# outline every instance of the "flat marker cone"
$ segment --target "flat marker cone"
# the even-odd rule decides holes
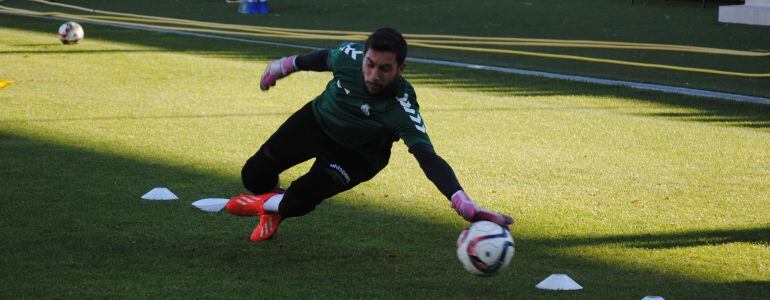
[[[535,286],[536,288],[548,290],[580,290],[583,288],[578,283],[573,280],[568,276],[564,274],[552,274],[541,282]]]

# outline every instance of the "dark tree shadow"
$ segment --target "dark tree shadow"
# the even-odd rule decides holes
[[[50,118],[36,118],[14,119],[6,119],[0,120],[6,122],[23,122],[42,123],[65,122],[94,121],[115,121],[138,120],[149,120],[188,119],[209,119],[220,118],[243,117],[277,116],[283,115],[288,116],[294,112],[290,111],[287,111],[285,112],[244,113],[204,114],[180,115],[172,115],[128,116],[106,116],[102,117],[98,116],[90,117],[72,117]]]
[[[709,245],[717,245],[733,243],[751,243],[762,245],[770,246],[770,227],[763,227],[759,228],[735,229],[707,230],[702,230],[673,233],[655,233],[631,235],[619,235],[590,238],[567,238],[545,239],[539,242],[548,244],[555,247],[559,245],[579,246],[607,244],[615,244],[625,247],[651,249],[665,249],[687,247],[693,247]]]
[[[70,49],[63,49],[59,50],[45,50],[23,51],[0,51],[0,56],[9,55],[40,55],[63,54],[94,54],[117,53],[153,53],[168,52],[168,50],[143,50],[121,49],[114,49],[92,50]],[[55,46],[59,45],[53,45],[47,44],[43,46],[46,48]]]
[[[0,294],[10,297],[48,297],[55,295],[98,297],[131,296],[144,298],[171,297],[253,297],[255,288],[263,297],[304,298],[310,291],[319,298],[477,298],[479,290],[487,292],[485,298],[524,299],[581,298],[632,299],[655,293],[673,299],[730,294],[742,299],[765,299],[770,291],[770,282],[713,282],[706,279],[631,267],[593,258],[559,254],[566,248],[597,245],[658,249],[743,242],[767,245],[769,228],[707,230],[679,233],[657,233],[585,238],[554,238],[543,236],[518,236],[514,227],[517,252],[510,269],[494,278],[475,278],[462,270],[454,255],[454,241],[462,225],[458,222],[447,223],[447,218],[428,211],[423,215],[407,215],[361,204],[363,186],[328,200],[307,217],[287,220],[276,238],[267,243],[250,243],[247,237],[256,222],[253,218],[238,218],[225,213],[209,214],[198,211],[189,204],[200,198],[229,196],[243,191],[235,170],[228,174],[216,174],[193,167],[182,167],[98,152],[81,147],[21,136],[12,132],[1,132],[0,137],[0,184],[0,212],[3,222],[1,256],[3,285]],[[577,293],[556,293],[533,289],[535,284],[551,273],[568,273],[586,289]],[[158,202],[139,200],[142,194],[154,186],[167,186],[180,197],[180,201]],[[382,201],[408,201],[395,195]]]

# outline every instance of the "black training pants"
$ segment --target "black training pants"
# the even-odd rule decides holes
[[[242,180],[245,187],[254,194],[262,194],[271,191],[276,185],[279,179],[279,174],[289,168],[312,158],[316,159],[310,170],[296,180],[287,188],[280,206],[279,212],[283,218],[301,216],[310,212],[323,200],[353,187],[374,177],[380,171],[371,166],[360,153],[347,149],[335,142],[323,132],[312,111],[311,103],[307,104],[288,118],[246,163],[242,170]]]

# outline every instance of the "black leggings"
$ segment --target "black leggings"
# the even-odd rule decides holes
[[[343,147],[332,140],[323,132],[312,111],[311,103],[307,104],[288,118],[246,163],[242,170],[242,180],[245,187],[254,194],[262,194],[271,191],[278,182],[280,173],[289,168],[312,158],[316,159],[310,170],[293,182],[287,189],[278,211],[283,218],[302,216],[312,211],[323,200],[353,187],[374,177],[381,170],[372,168],[361,154]]]

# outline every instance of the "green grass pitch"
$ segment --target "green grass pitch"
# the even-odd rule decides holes
[[[390,165],[373,180],[324,202],[313,214],[285,222],[275,239],[262,244],[247,241],[255,219],[199,212],[190,203],[200,198],[227,197],[244,191],[238,179],[241,165],[286,117],[321,91],[330,74],[305,72],[286,78],[267,93],[259,92],[256,78],[270,60],[298,50],[86,25],[86,42],[77,46],[62,46],[54,34],[60,22],[1,15],[0,20],[0,80],[14,80],[13,84],[0,90],[0,187],[2,298],[384,298],[639,299],[646,295],[660,295],[668,299],[766,299],[770,290],[770,109],[766,106],[733,103],[628,89],[410,63],[405,76],[414,83],[429,132],[438,152],[452,165],[464,187],[479,203],[510,214],[518,221],[512,228],[517,253],[508,269],[494,278],[478,278],[464,271],[455,257],[454,241],[465,224],[426,178],[404,146],[396,143]],[[552,273],[567,273],[585,288],[577,292],[547,292],[533,286]],[[182,199],[163,203],[139,200],[140,195],[156,186],[168,186]],[[303,163],[282,175],[286,185],[309,166]]]

